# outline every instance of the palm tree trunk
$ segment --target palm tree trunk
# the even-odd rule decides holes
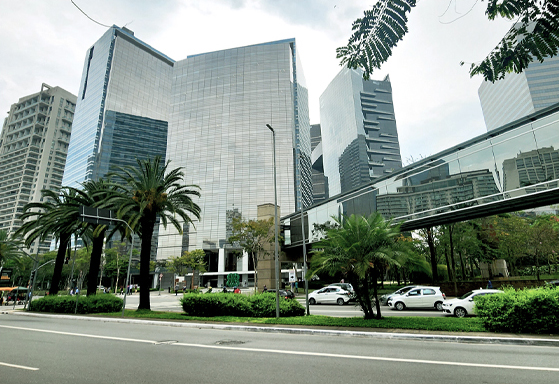
[[[140,262],[140,293],[138,310],[150,310],[150,276],[151,246],[151,242],[155,223],[155,219],[146,218],[145,220],[142,220],[142,227]]]
[[[51,287],[49,291],[49,295],[57,295],[59,291],[59,286],[61,278],[64,261],[66,251],[68,244],[70,240],[71,234],[61,234],[59,246],[55,263],[54,270],[51,283]]]
[[[99,236],[93,238],[92,243],[92,251],[91,255],[89,272],[88,276],[87,291],[87,296],[91,295],[95,295],[97,292],[97,281],[99,273],[100,267],[101,257],[103,249],[105,231],[103,230]]]
[[[380,303],[378,299],[377,283],[377,279],[378,277],[375,269],[373,273],[373,297],[375,302],[376,312],[376,319],[380,319],[382,318],[381,314]]]

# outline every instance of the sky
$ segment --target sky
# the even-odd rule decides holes
[[[347,44],[353,22],[374,4],[373,0],[73,0],[95,22],[89,19],[69,0],[0,0],[0,116],[6,117],[11,105],[21,97],[40,91],[42,83],[61,87],[77,95],[86,52],[112,24],[133,30],[136,37],[175,60],[181,60],[190,55],[290,38],[295,38],[308,89],[311,124],[319,123],[319,97],[341,68],[336,55],[336,48]],[[487,3],[477,0],[421,0],[409,15],[408,33],[394,50],[391,58],[378,70],[373,72],[372,79],[382,80],[388,74],[392,83],[394,105],[402,158],[405,164],[436,153],[486,132],[485,125],[477,91],[483,79],[479,76],[469,78],[469,63],[481,61],[502,38],[512,23],[502,19],[489,21],[484,14]]]

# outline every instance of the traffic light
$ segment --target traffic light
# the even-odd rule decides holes
[[[34,284],[33,283],[36,271],[37,270],[32,270],[30,276],[30,285]]]

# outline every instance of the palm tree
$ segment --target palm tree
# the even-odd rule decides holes
[[[28,247],[36,240],[43,241],[52,235],[59,241],[59,246],[55,263],[50,292],[51,296],[58,294],[64,260],[64,257],[72,234],[76,232],[83,232],[84,224],[80,222],[78,216],[79,212],[72,204],[76,195],[75,190],[63,188],[58,191],[46,190],[41,191],[44,202],[34,202],[26,204],[23,209],[24,211],[20,218],[23,223],[21,227],[16,231],[15,235],[24,238],[24,243]]]
[[[385,221],[379,213],[375,212],[368,217],[352,215],[339,220],[333,217],[337,224],[326,231],[326,237],[313,245],[313,254],[307,278],[319,273],[327,273],[331,275],[342,272],[345,280],[353,285],[357,300],[365,315],[365,319],[370,319],[375,317],[372,306],[371,297],[376,301],[376,318],[381,319],[380,305],[377,296],[377,282],[383,269],[389,266],[402,266],[411,252],[408,242],[398,241],[399,226],[392,226],[391,221]]]
[[[24,245],[20,241],[13,239],[9,237],[6,231],[0,230],[0,270],[3,265],[8,259],[23,257],[25,254],[20,248]]]
[[[182,234],[182,227],[179,218],[185,223],[192,223],[191,215],[198,219],[200,218],[200,207],[192,201],[192,196],[200,197],[199,186],[182,184],[184,175],[179,167],[167,172],[170,161],[163,165],[160,156],[153,159],[141,160],[137,159],[138,167],[119,167],[120,173],[111,173],[110,176],[121,183],[112,183],[119,191],[118,195],[114,195],[107,200],[108,206],[118,207],[117,216],[127,221],[134,232],[139,233],[141,240],[140,265],[140,299],[138,309],[150,309],[149,291],[150,285],[150,278],[149,274],[152,237],[158,215],[165,228],[169,221]]]
[[[106,181],[102,179],[98,181],[87,181],[82,184],[83,190],[70,187],[67,188],[72,191],[72,200],[70,205],[76,210],[77,215],[81,206],[92,207],[96,207],[104,205],[114,191],[114,188]],[[85,234],[90,238],[92,243],[92,248],[87,287],[87,295],[94,295],[97,291],[97,279],[99,274],[101,259],[107,225],[100,225],[93,223],[86,223],[83,225],[89,227],[89,231]]]

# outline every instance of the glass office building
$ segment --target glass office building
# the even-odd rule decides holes
[[[165,160],[172,70],[174,61],[135,37],[131,30],[113,26],[87,51],[80,85],[67,162],[62,183],[66,186],[78,187],[86,180],[97,180],[113,170],[115,166],[136,166],[136,158],[143,159],[159,155]]]
[[[174,228],[160,229],[158,258],[166,259],[172,256],[180,256],[184,250],[204,249],[208,255],[209,267],[203,278],[214,286],[222,284],[223,277],[234,270],[241,275],[242,282],[250,284],[254,272],[245,257],[239,260],[230,252],[234,247],[228,240],[228,230],[234,217],[257,219],[259,205],[274,203],[274,174],[272,133],[265,124],[272,126],[276,133],[277,192],[278,204],[282,213],[294,212],[302,206],[312,205],[310,130],[308,110],[308,96],[294,38],[261,44],[189,56],[184,60],[176,62],[174,68],[167,156],[175,167],[184,167],[186,184],[195,184],[201,187],[201,197],[197,202],[202,208],[202,220],[186,227],[182,237]]]
[[[390,81],[387,75],[383,81],[363,80],[361,70],[343,68],[328,86],[320,98],[320,110],[324,175],[328,180],[328,189],[330,196],[349,191],[375,179],[388,175],[402,166]]]
[[[479,88],[478,93],[482,108],[487,130],[492,130],[559,102],[559,57],[546,57],[544,62],[533,61],[521,74],[511,73],[507,74],[505,78],[494,83],[484,81]]]

